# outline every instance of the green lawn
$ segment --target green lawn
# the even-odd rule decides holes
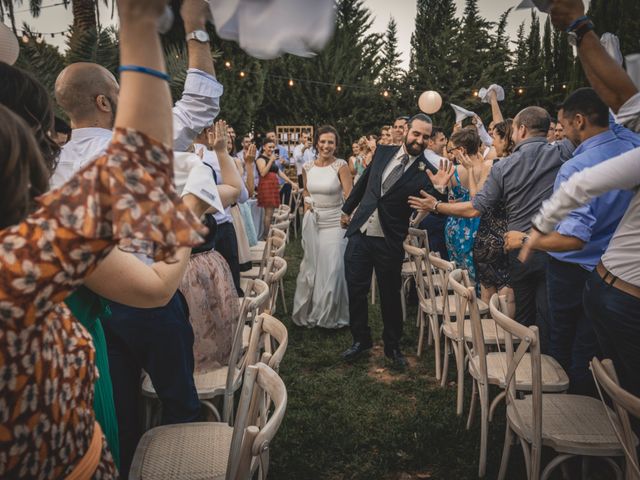
[[[388,371],[380,346],[382,324],[378,306],[369,306],[369,317],[377,347],[371,356],[350,364],[340,361],[339,353],[350,345],[351,337],[348,329],[333,331],[296,327],[278,305],[277,317],[284,321],[289,330],[289,346],[281,367],[281,374],[287,387],[289,401],[285,419],[272,447],[269,477],[275,479],[377,479],[402,480],[430,478],[435,479],[476,479],[479,447],[479,426],[478,421],[470,431],[465,429],[470,388],[467,384],[464,418],[455,416],[455,393],[454,374],[450,371],[449,386],[443,389],[435,382],[432,349],[416,361],[417,331],[415,324],[415,309],[411,309],[405,328],[403,350],[413,366],[403,375],[395,375]],[[501,456],[504,432],[504,410],[503,406],[490,426],[487,478],[496,478]],[[302,249],[299,241],[295,240],[287,248],[288,271],[285,280],[285,291],[290,313]],[[523,457],[519,446],[513,446],[508,479],[525,478]]]

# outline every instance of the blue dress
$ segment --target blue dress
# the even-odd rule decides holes
[[[475,282],[475,267],[473,257],[473,250],[475,239],[480,221],[480,218],[461,218],[449,216],[446,223],[445,232],[446,244],[450,260],[455,262],[458,267],[468,270],[470,278]],[[453,174],[457,184],[450,188],[449,203],[470,201],[470,194],[468,190],[462,186],[459,178],[457,166]]]

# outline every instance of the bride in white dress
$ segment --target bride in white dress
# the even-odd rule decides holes
[[[326,126],[318,129],[316,133],[316,148],[318,155],[316,161],[306,163],[303,168],[305,207],[302,230],[302,241],[304,256],[300,266],[294,301],[293,320],[298,326],[333,328],[349,326],[348,298],[343,259],[347,242],[340,224],[342,204],[352,189],[352,179],[347,162],[334,156],[338,141],[338,136],[334,127]]]

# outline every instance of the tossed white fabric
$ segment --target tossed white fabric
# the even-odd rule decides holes
[[[548,13],[551,5],[551,0],[522,0],[520,4],[516,8],[517,10],[522,9],[536,8],[543,12]]]
[[[192,169],[202,163],[202,161],[199,156],[193,153],[185,152],[174,152],[174,185],[179,195],[183,190],[187,182],[188,177]]]
[[[292,319],[296,325],[310,327],[339,328],[349,325],[348,297],[343,258],[347,243],[343,230],[340,225],[341,210],[343,203],[343,190],[338,174],[339,169],[347,164],[344,160],[337,160],[327,167],[319,167],[312,163],[306,164],[304,168],[307,176],[307,189],[310,194],[311,210],[306,212],[303,219],[302,234],[302,243],[304,254],[297,280]]]
[[[322,49],[330,39],[334,31],[336,13],[334,0],[272,0],[266,1],[244,0],[209,1],[216,32],[222,39],[236,41],[245,52],[254,57],[262,59],[272,59],[286,53],[302,56],[312,56],[314,52]]]
[[[497,99],[499,102],[505,100],[505,94],[504,90],[502,86],[496,84],[492,84],[487,88],[481,88],[478,94],[481,99],[483,103],[490,103],[487,96],[489,92],[494,91],[496,92]]]
[[[607,32],[601,36],[600,41],[603,47],[612,58],[621,66],[623,62],[623,56],[620,47],[619,39],[616,35]]]
[[[466,118],[474,117],[475,113],[454,104],[450,104],[453,109],[455,113],[456,119],[456,123],[460,123],[461,122]]]

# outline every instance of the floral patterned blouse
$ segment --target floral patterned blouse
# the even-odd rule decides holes
[[[62,302],[116,245],[127,251],[150,254],[157,260],[171,261],[177,247],[195,245],[201,242],[202,226],[175,194],[172,185],[172,152],[164,146],[133,130],[118,129],[106,154],[80,170],[69,182],[39,198],[40,208],[19,224],[0,231],[0,478],[65,478],[86,451],[94,431],[93,384],[97,375],[91,338]],[[117,473],[104,438],[102,457],[94,478],[117,478]]]

